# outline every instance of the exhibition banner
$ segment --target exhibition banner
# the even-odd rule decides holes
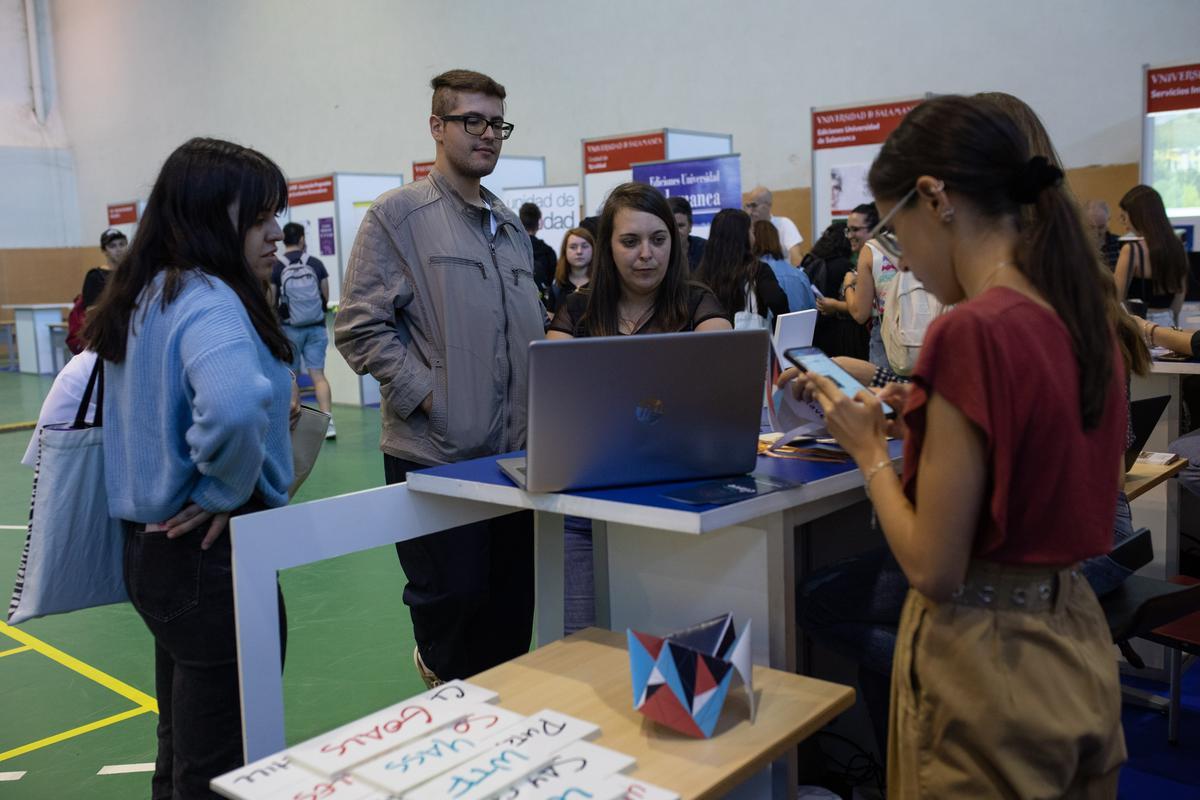
[[[814,149],[845,147],[883,143],[889,134],[898,127],[902,119],[922,101],[909,101],[813,112],[812,117]]]
[[[742,208],[742,196],[739,154],[703,158],[635,164],[632,169],[632,179],[658,188],[666,196],[681,196],[686,198],[692,207],[694,227],[708,227],[717,212],[725,208]]]
[[[1150,69],[1146,70],[1146,110],[1148,114],[1200,108],[1200,63],[1187,65]]]
[[[138,220],[138,205],[135,201],[130,203],[111,204],[107,206],[108,226],[115,226],[129,224],[135,224]]]
[[[320,177],[288,181],[288,206],[296,206],[325,202],[332,202],[334,198],[334,182],[333,175]]]
[[[432,169],[435,163],[434,161],[426,161],[418,162],[414,161],[412,164],[413,176],[413,181],[416,181],[426,177]]]
[[[813,235],[817,238],[833,220],[846,218],[856,206],[873,201],[867,181],[870,166],[886,138],[896,129],[907,114],[925,99],[919,96],[830,108],[812,109],[812,175]]]
[[[580,187],[576,185],[559,185],[522,188],[512,188],[503,190],[500,196],[503,201],[514,213],[518,212],[521,205],[529,201],[538,206],[542,213],[538,237],[558,253],[567,230],[578,226],[580,219]]]
[[[664,131],[659,131],[584,141],[584,173],[588,174],[626,170],[636,163],[663,160],[666,156],[666,136]]]

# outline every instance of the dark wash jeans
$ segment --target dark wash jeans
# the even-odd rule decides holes
[[[154,636],[159,719],[157,728],[158,750],[152,784],[152,800],[187,800],[220,797],[209,789],[210,779],[244,765],[230,557],[232,549],[227,529],[206,552],[199,548],[206,529],[197,530],[171,541],[162,532],[145,532],[142,524],[125,522],[124,578],[132,603]],[[286,651],[286,617],[280,592],[280,633]],[[262,510],[262,505],[247,506],[234,513]]]
[[[901,611],[909,588],[908,581],[888,547],[883,547],[813,570],[797,591],[797,623],[813,640],[858,663],[859,686],[881,753],[885,752],[892,663]],[[1118,587],[1132,572],[1105,555],[1089,558],[1080,565],[1097,597],[1102,597]],[[1113,529],[1113,547],[1120,545],[1134,534],[1128,500],[1122,490],[1118,497]]]
[[[528,652],[531,640],[534,603],[533,517],[528,510],[397,543],[395,547],[407,580],[402,598],[410,610],[415,639],[425,665],[443,680],[465,678]],[[385,479],[389,485],[406,481],[407,472],[424,469],[423,465],[384,454]]]

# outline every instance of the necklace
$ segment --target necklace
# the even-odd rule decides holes
[[[992,286],[1000,275],[1005,267],[1016,266],[1013,262],[1006,260],[996,263],[992,272],[978,289],[977,295],[981,294]]]
[[[631,319],[625,316],[621,311],[620,306],[618,306],[618,312],[619,322],[628,326],[628,333],[634,333],[648,320],[653,313],[654,309],[654,304],[653,302],[648,305],[636,319]]]

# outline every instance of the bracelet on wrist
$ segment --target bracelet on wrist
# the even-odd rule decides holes
[[[871,499],[871,482],[881,469],[892,467],[890,459],[881,459],[864,472],[864,490],[868,498]]]
[[[1155,346],[1153,340],[1153,333],[1161,326],[1152,323],[1146,330],[1145,342],[1148,348],[1152,348]]]

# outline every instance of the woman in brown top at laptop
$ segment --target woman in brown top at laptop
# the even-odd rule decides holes
[[[690,280],[686,249],[676,233],[674,217],[662,193],[647,184],[629,182],[615,188],[601,212],[590,284],[564,297],[547,332],[548,340],[595,336],[733,330],[726,311],[708,287]],[[594,623],[594,584],[590,519],[567,516],[564,520],[564,632],[568,634]]]
[[[600,218],[591,283],[588,289],[572,293],[559,307],[547,333],[548,340],[592,336],[727,330],[733,329],[727,313],[707,286],[690,281],[685,249],[678,243],[672,214],[664,196],[650,185],[630,182],[615,188],[605,205]]]

